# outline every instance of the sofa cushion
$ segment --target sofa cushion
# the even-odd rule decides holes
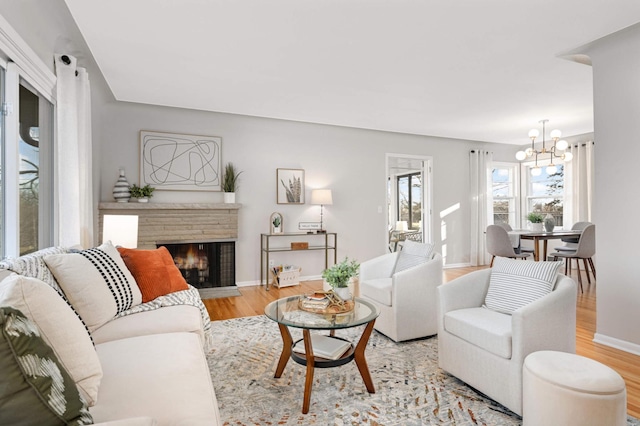
[[[376,279],[371,279],[361,282],[360,283],[360,293],[381,304],[388,306],[392,306],[392,278],[378,278]]]
[[[7,307],[1,307],[0,315],[0,425],[54,425],[62,424],[77,425],[92,424],[92,418],[74,382],[57,358],[54,352],[40,336],[39,328],[17,310]]]
[[[39,328],[41,337],[53,350],[60,362],[69,373],[89,405],[93,405],[97,399],[99,386],[102,375],[102,370],[94,347],[87,331],[77,316],[55,290],[40,280],[15,274],[0,283],[0,305],[9,306],[20,311]]]
[[[105,374],[101,385],[100,398],[97,404],[90,408],[96,422],[110,421],[130,417],[152,415],[160,425],[210,425],[221,424],[215,395],[207,362],[198,337],[192,333],[165,333],[118,340],[97,345],[96,347]]]
[[[162,333],[185,332],[195,333],[204,339],[203,332],[202,317],[198,307],[189,305],[176,305],[174,306],[163,306],[162,308],[150,311],[146,311],[115,318],[94,331],[93,335],[94,341],[97,344],[125,338]]]
[[[54,288],[58,293],[62,294],[62,291],[54,277],[44,261],[44,257],[48,255],[69,253],[67,249],[62,247],[50,247],[16,258],[11,258],[5,259],[0,262],[0,268],[9,270],[21,275],[39,279]]]
[[[506,359],[510,359],[512,354],[512,317],[483,307],[478,307],[451,311],[445,314],[444,319],[444,329],[448,332],[468,342],[496,355]]]
[[[129,249],[118,246],[118,250],[127,267],[133,276],[142,294],[142,302],[144,303],[166,294],[178,291],[187,290],[188,286],[180,271],[175,264],[171,255],[166,247],[162,246],[154,250]]]
[[[426,262],[432,258],[434,247],[432,244],[415,242],[410,240],[406,240],[403,245],[403,247],[398,256],[397,262],[395,266],[394,273],[400,272]]]
[[[496,311],[509,314],[551,292],[555,284],[561,262],[531,262],[500,257],[496,257],[491,273],[489,287],[485,299],[485,307]]]
[[[115,317],[117,314],[141,303],[142,297],[139,289],[134,279],[124,263],[120,255],[109,241],[98,247],[81,251],[77,253],[45,256],[44,260],[58,281],[68,299],[82,318],[91,332]]]

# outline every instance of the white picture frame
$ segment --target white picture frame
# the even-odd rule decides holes
[[[222,172],[221,153],[222,138],[215,136],[194,135],[140,130],[140,186],[149,185],[159,190],[194,191],[221,191]]]

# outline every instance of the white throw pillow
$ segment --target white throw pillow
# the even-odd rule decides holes
[[[62,293],[61,289],[45,263],[43,259],[46,255],[69,253],[67,249],[62,247],[50,247],[16,258],[9,258],[5,259],[0,262],[0,268],[7,269],[21,275],[38,279],[53,287],[57,292]]]
[[[45,342],[52,348],[61,363],[70,375],[90,407],[97,401],[98,391],[103,373],[97,354],[86,329],[74,312],[53,288],[38,279],[17,275],[13,275],[0,282],[0,306],[9,306],[22,312],[26,317],[37,325]]]
[[[432,259],[432,257],[434,246],[428,243],[421,243],[409,240],[406,240],[403,244],[402,250],[400,252],[395,267],[394,273],[396,273],[413,267],[426,262]]]
[[[113,319],[118,314],[140,304],[142,300],[141,293],[135,281],[118,252],[109,241],[98,247],[68,254],[46,256],[44,259],[70,302],[81,317],[91,332]]]
[[[543,261],[537,262],[518,260],[500,257],[496,257],[491,273],[489,286],[485,301],[485,306],[495,311],[509,314],[549,293],[553,290],[557,277],[559,268],[562,262],[553,262]]]

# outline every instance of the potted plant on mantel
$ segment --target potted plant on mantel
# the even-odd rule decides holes
[[[224,203],[235,203],[235,193],[237,189],[238,183],[238,178],[242,171],[238,172],[232,162],[226,164],[224,169],[222,183],[222,189],[224,193]]]
[[[137,198],[138,202],[144,203],[148,202],[152,195],[155,189],[148,184],[142,187],[134,184],[129,187],[129,190],[132,198]]]
[[[349,261],[348,257],[345,257],[344,261],[338,263],[323,271],[322,277],[327,284],[332,287],[334,292],[343,300],[348,300],[352,298],[353,278],[358,275],[360,265],[356,260]]]
[[[531,230],[537,232],[541,232],[542,230],[543,223],[544,217],[541,213],[537,212],[530,212],[527,217],[528,220],[531,224]]]

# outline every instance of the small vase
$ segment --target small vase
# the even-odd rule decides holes
[[[131,197],[129,188],[129,184],[125,176],[125,173],[123,169],[120,169],[119,173],[119,177],[116,182],[113,189],[113,195],[114,199],[118,202],[125,203],[129,201]]]
[[[147,197],[141,197],[136,200],[140,203],[147,203],[149,202],[149,198]]]
[[[530,229],[535,232],[542,232],[543,228],[543,223],[539,222],[540,223],[531,223],[530,225]]]
[[[224,192],[224,203],[235,203],[235,192]]]
[[[555,227],[555,221],[554,217],[550,214],[547,214],[545,218],[544,219],[544,226],[546,231],[549,232],[553,232],[553,231]]]

